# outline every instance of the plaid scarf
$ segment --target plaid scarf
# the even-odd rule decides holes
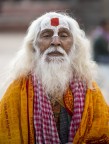
[[[36,143],[39,144],[59,144],[61,143],[59,137],[58,132],[56,126],[56,124],[53,113],[50,101],[48,97],[45,93],[44,91],[41,83],[40,80],[36,79],[35,75],[34,77],[33,75],[34,94],[34,123],[35,131]],[[86,90],[86,86],[80,81],[77,81],[76,77],[71,84],[71,86],[72,92],[74,96],[74,108],[73,115],[71,121],[69,133],[69,142],[73,142],[73,139],[79,126],[81,119],[83,111],[85,95]]]
[[[73,142],[73,140],[79,126],[81,120],[84,107],[85,98],[86,90],[86,83],[84,83],[80,80],[77,80],[77,78],[74,78],[70,85],[71,87],[72,92],[74,97],[74,101],[73,114],[71,121],[69,135],[69,142]]]

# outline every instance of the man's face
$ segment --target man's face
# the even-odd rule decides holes
[[[70,31],[71,30],[66,29],[68,28],[61,27],[58,29],[53,28],[55,29],[45,29],[40,32],[39,31],[37,42],[38,47],[40,51],[40,54],[43,55],[48,49],[52,48],[55,50],[51,51],[48,51],[46,55],[46,59],[44,59],[48,62],[49,62],[53,59],[51,58],[55,59],[56,58],[61,58],[65,56],[64,54],[65,53],[68,55],[70,51],[73,44],[73,37]],[[63,54],[63,52],[61,52],[57,49],[61,48],[64,52]]]
[[[45,19],[42,23],[39,34],[38,34],[36,43],[37,47],[37,54],[36,52],[37,62],[36,73],[42,81],[42,83],[46,90],[46,92],[53,96],[54,96],[60,92],[61,97],[62,96],[69,82],[72,77],[71,64],[71,57],[70,53],[72,49],[73,45],[73,37],[70,31],[69,26],[63,19],[53,18],[55,19],[48,20],[46,23]]]

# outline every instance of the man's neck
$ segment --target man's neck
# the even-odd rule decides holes
[[[57,102],[64,107],[63,96],[63,94],[61,94],[57,93],[59,94],[55,94],[51,95],[51,94],[48,95],[51,103],[52,103],[54,106],[55,102]]]

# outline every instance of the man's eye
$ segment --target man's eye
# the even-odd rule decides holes
[[[46,34],[42,36],[45,38],[48,38],[52,36],[48,34]]]
[[[69,36],[65,34],[61,34],[63,35],[61,35],[59,36],[65,38]]]

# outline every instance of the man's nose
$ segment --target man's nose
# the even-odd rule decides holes
[[[52,39],[51,45],[54,46],[60,46],[61,44],[61,42],[59,36],[54,36]]]

